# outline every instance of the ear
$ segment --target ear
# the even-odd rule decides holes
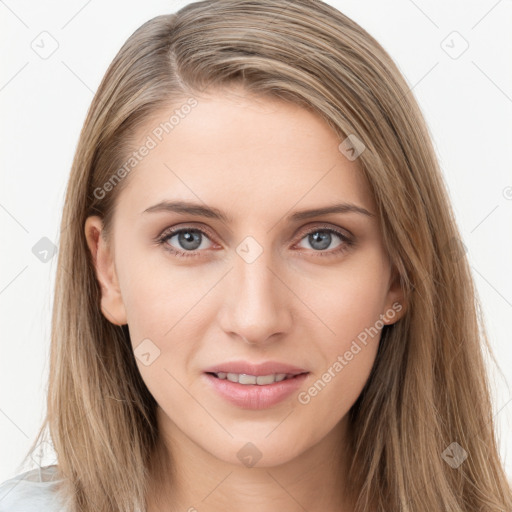
[[[101,310],[104,316],[112,323],[116,325],[122,325],[127,324],[126,313],[120,290],[114,262],[113,248],[108,246],[103,236],[103,222],[101,217],[97,216],[91,216],[86,219],[85,226],[85,234],[88,246],[92,256],[97,278],[101,291]]]
[[[393,266],[390,279],[390,283],[385,304],[385,309],[382,315],[382,319],[385,324],[390,325],[396,322],[405,315],[407,308],[405,301],[404,293],[400,281],[400,276],[398,270]]]

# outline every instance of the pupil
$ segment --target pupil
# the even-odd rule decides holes
[[[186,231],[179,234],[179,242],[181,246],[185,249],[193,250],[197,249],[200,245],[201,241],[199,232],[191,231]]]
[[[330,245],[331,239],[331,235],[329,232],[321,231],[316,232],[309,235],[311,244],[313,248],[321,250],[326,248]]]

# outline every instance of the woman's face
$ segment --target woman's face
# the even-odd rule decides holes
[[[145,146],[117,202],[111,250],[96,236],[102,225],[98,216],[87,219],[86,232],[102,287],[102,312],[113,324],[128,324],[137,364],[143,379],[159,405],[160,430],[170,439],[179,434],[218,459],[240,465],[256,460],[259,466],[271,466],[291,460],[334,433],[361,392],[374,363],[383,323],[393,324],[400,316],[402,296],[384,249],[374,203],[357,161],[339,149],[341,141],[319,117],[293,104],[247,96],[240,88],[204,96],[193,108],[183,109],[171,129],[165,124],[180,105],[159,112],[139,130],[137,148]],[[206,370],[221,369],[232,362],[275,363],[277,367],[253,369],[255,374],[293,373],[289,365],[306,373],[293,379],[264,385],[236,383],[206,374]],[[316,211],[344,204],[361,208],[328,212]]]

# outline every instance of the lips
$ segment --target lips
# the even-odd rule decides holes
[[[268,361],[257,363],[239,360],[220,363],[205,369],[202,378],[207,386],[226,401],[240,408],[257,410],[270,408],[277,405],[289,397],[300,388],[308,377],[309,371],[304,368],[277,361]],[[254,383],[255,376],[259,382]],[[270,380],[271,375],[276,377]]]
[[[213,373],[205,372],[201,377],[207,388],[220,397],[226,402],[239,408],[257,410],[268,409],[278,405],[299,391],[308,377],[309,372],[298,374],[291,378],[276,382],[264,385],[254,384],[243,384],[215,377]],[[294,371],[298,371],[296,367]]]
[[[291,376],[295,376],[304,373],[309,373],[306,369],[275,361],[268,361],[260,363],[253,363],[245,361],[232,361],[218,364],[205,369],[204,373],[217,373],[221,372],[226,373],[243,374],[257,376],[261,376],[273,374],[286,374]]]

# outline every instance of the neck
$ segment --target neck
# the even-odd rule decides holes
[[[284,510],[291,512],[321,510],[325,512],[353,512],[355,503],[354,494],[347,486],[347,472],[350,461],[350,452],[346,440],[348,417],[343,418],[329,434],[300,455],[279,465],[266,467],[236,465],[220,460],[204,450],[188,437],[158,408],[159,432],[165,431],[165,436],[160,436],[159,445],[153,456],[150,472],[150,491],[148,495],[147,512],[201,511],[208,512],[242,509],[246,512],[276,512]]]

